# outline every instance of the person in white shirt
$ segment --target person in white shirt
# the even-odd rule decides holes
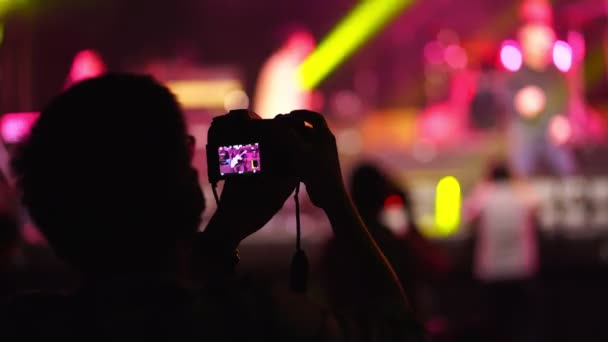
[[[514,181],[506,164],[499,163],[492,166],[487,180],[479,185],[465,204],[465,215],[476,228],[476,238],[473,270],[475,278],[484,285],[488,310],[489,327],[494,341],[504,340],[508,341],[526,339],[530,331],[533,297],[531,292],[538,269],[538,245],[535,224],[536,201],[532,190],[523,184]]]

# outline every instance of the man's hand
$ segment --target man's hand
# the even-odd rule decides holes
[[[322,115],[311,111],[302,110],[298,110],[290,113],[297,118],[305,121],[313,126],[310,133],[303,137],[299,137],[301,148],[301,154],[298,159],[298,168],[302,173],[302,179],[306,186],[307,191],[313,204],[325,210],[329,210],[346,197],[346,192],[342,176],[338,155],[335,137],[329,129],[325,120]]]
[[[294,190],[298,181],[291,177],[266,177],[262,175],[257,175],[252,177],[232,178],[225,181],[218,208],[214,214],[205,230],[205,234],[226,249],[236,249],[240,242],[260,229],[280,210],[287,199]],[[250,112],[248,114],[251,120],[261,119],[257,114]],[[276,137],[276,139],[291,138],[286,131],[286,137]],[[246,115],[245,111],[239,111],[236,115]]]

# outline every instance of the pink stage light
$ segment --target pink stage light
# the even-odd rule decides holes
[[[451,68],[456,69],[464,69],[467,65],[468,61],[468,57],[466,51],[460,46],[455,44],[449,46],[445,49],[445,53],[444,57],[446,62]]]
[[[563,72],[567,72],[571,69],[573,60],[573,52],[571,47],[568,43],[564,41],[559,40],[555,42],[553,49],[553,61],[555,65],[559,70]]]
[[[461,132],[455,112],[449,105],[440,103],[427,108],[420,117],[420,130],[421,138],[434,144],[444,145],[457,140]]]
[[[514,72],[518,71],[521,67],[523,62],[523,56],[520,48],[518,43],[512,40],[503,42],[500,52],[500,60],[505,69],[509,71]]]
[[[0,120],[0,134],[4,142],[10,144],[19,142],[28,135],[32,127],[38,118],[40,113],[34,112],[24,112],[22,113],[9,113],[2,116]]]
[[[76,55],[70,71],[68,84],[73,84],[84,80],[102,75],[106,70],[105,64],[103,63],[102,59],[98,53],[92,50],[83,50]]]
[[[572,127],[570,122],[566,116],[562,115],[557,115],[551,119],[549,129],[549,133],[551,141],[556,145],[562,145],[566,143],[571,139],[572,135]]]

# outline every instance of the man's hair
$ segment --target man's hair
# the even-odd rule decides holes
[[[112,271],[118,268],[148,267],[163,262],[172,251],[179,239],[195,232],[205,202],[190,162],[186,126],[182,113],[173,95],[164,87],[149,77],[125,74],[111,74],[79,83],[51,101],[43,112],[13,161],[13,166],[24,202],[32,217],[57,254],[82,270]]]
[[[500,162],[496,162],[490,166],[490,172],[489,177],[491,181],[498,182],[509,181],[512,177],[509,167],[507,163],[502,161]]]

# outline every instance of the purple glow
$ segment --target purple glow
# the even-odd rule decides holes
[[[504,68],[512,72],[518,71],[521,67],[523,62],[523,58],[522,53],[517,42],[513,41],[505,41],[502,45],[500,53],[500,60]]]
[[[563,72],[567,72],[571,69],[573,60],[573,52],[571,47],[568,43],[564,41],[559,40],[555,42],[553,49],[553,61],[555,65],[559,70]]]
[[[34,112],[25,112],[23,113],[12,113],[4,114],[0,120],[0,135],[5,143],[16,143],[20,141],[28,135],[32,127],[38,118],[40,113]]]

